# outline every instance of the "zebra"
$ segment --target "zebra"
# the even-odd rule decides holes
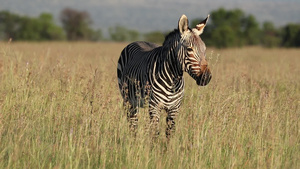
[[[165,133],[168,139],[175,130],[175,119],[182,101],[184,90],[184,83],[183,72],[187,72],[196,82],[197,85],[204,86],[210,82],[212,75],[205,57],[206,46],[200,37],[209,18],[209,15],[193,29],[188,27],[189,22],[186,15],[182,15],[178,22],[178,28],[174,30],[166,36],[162,46],[159,46],[153,43],[142,41],[134,42],[125,47],[122,51],[118,62],[117,71],[118,83],[121,94],[123,98],[123,104],[127,106],[127,116],[129,123],[130,130],[136,131],[138,119],[137,116],[139,107],[144,107],[146,100],[149,106],[150,124],[153,134],[159,135],[158,124],[160,117],[160,111],[164,109],[167,113],[166,121],[167,125]]]

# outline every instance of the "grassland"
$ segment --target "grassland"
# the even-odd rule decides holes
[[[216,49],[207,49],[207,57],[210,61],[213,78],[210,84],[204,87],[196,87],[196,82],[186,75],[185,97],[177,119],[177,126],[175,134],[168,144],[162,133],[155,143],[151,141],[148,134],[148,119],[147,109],[142,109],[139,115],[139,126],[136,138],[131,137],[128,127],[126,116],[122,108],[122,101],[117,87],[116,70],[116,64],[121,50],[127,44],[107,43],[89,43],[85,42],[75,43],[58,42],[52,43],[0,43],[0,168],[131,168],[194,168],[300,168],[300,49],[266,49],[255,47],[222,50]],[[162,116],[160,124],[161,133],[165,131],[165,112]]]

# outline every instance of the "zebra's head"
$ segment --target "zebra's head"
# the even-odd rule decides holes
[[[183,58],[182,62],[183,66],[183,68],[192,78],[196,80],[197,85],[203,86],[207,85],[210,81],[212,77],[211,72],[208,66],[208,62],[206,60],[206,48],[205,44],[200,37],[201,33],[202,34],[208,20],[209,16],[204,20],[198,24],[195,28],[189,28],[188,24],[188,20],[186,16],[182,15],[178,23],[178,28],[180,35],[180,40],[179,44],[180,54]]]

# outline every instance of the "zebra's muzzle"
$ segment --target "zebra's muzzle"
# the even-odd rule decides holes
[[[197,85],[202,86],[203,86],[207,85],[210,81],[212,77],[211,73],[209,69],[207,69],[199,75],[196,80]]]

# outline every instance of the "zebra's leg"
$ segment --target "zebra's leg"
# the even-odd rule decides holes
[[[125,109],[125,111],[127,114],[127,120],[129,124],[129,128],[131,132],[132,131],[135,134],[137,127],[138,118],[137,115],[137,108],[135,107],[127,101],[124,101],[123,105]]]
[[[130,105],[129,111],[127,113],[127,119],[129,123],[129,127],[131,131],[135,134],[136,134],[136,132],[138,125],[137,109],[137,107],[131,106]]]
[[[149,110],[150,120],[150,135],[155,138],[158,137],[159,133],[159,118],[160,120],[159,110],[152,107],[151,108],[151,103],[150,106]]]
[[[168,114],[166,118],[166,125],[167,123],[166,131],[166,135],[167,139],[171,139],[170,138],[175,131],[175,120],[177,112],[178,111],[167,111],[167,115]]]

